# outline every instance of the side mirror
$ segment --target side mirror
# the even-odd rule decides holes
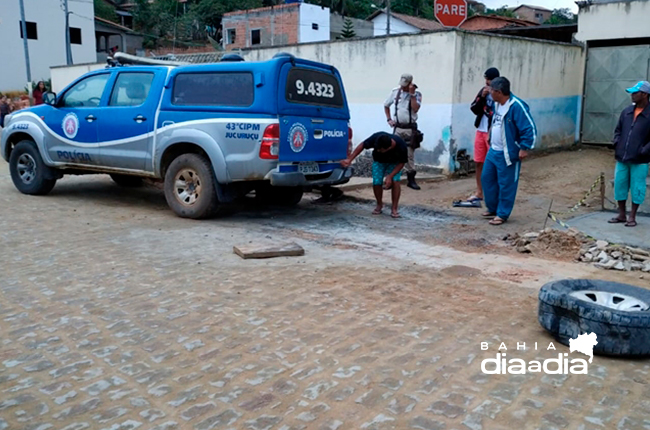
[[[43,102],[46,104],[51,105],[55,105],[56,103],[56,94],[52,92],[47,92],[43,94]]]

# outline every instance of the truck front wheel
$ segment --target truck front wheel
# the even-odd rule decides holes
[[[30,141],[21,141],[12,150],[9,161],[12,180],[15,186],[21,193],[31,195],[43,195],[47,194],[52,190],[56,183],[56,179],[51,178],[52,175],[48,174],[49,168],[45,165],[39,152],[34,143]]]
[[[216,182],[210,162],[203,155],[191,153],[181,155],[172,161],[165,175],[164,190],[167,202],[170,207],[179,217],[195,219],[207,218],[215,215],[219,207],[216,191]]]

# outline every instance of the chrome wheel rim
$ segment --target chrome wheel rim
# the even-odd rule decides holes
[[[174,182],[175,197],[180,203],[186,206],[191,206],[195,204],[201,196],[202,188],[202,183],[198,174],[192,169],[183,169],[176,174]]]
[[[644,311],[648,310],[650,306],[645,302],[636,298],[622,294],[600,291],[583,290],[570,293],[571,296],[580,300],[588,302],[619,311],[632,312]]]
[[[35,180],[36,174],[36,162],[34,158],[28,153],[24,153],[19,156],[17,163],[17,172],[22,182],[26,184],[31,184]]]

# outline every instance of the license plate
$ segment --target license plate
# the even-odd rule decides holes
[[[298,172],[305,174],[315,174],[319,173],[319,167],[318,163],[314,162],[304,162],[298,164]]]

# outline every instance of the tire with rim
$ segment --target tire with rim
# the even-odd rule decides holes
[[[607,355],[644,356],[650,355],[650,290],[619,283],[597,280],[584,280],[580,279],[555,281],[544,285],[539,292],[538,320],[542,327],[548,331],[560,342],[566,345],[570,345],[569,339],[576,339],[579,335],[594,332],[597,336],[597,345],[593,348],[594,353]]]
[[[164,191],[167,202],[171,209],[179,216],[185,218],[198,219],[207,218],[215,215],[219,207],[216,191],[216,182],[210,162],[203,155],[188,153],[179,156],[173,160],[166,172],[164,184]]]
[[[268,185],[264,185],[256,188],[256,196],[263,204],[286,206],[295,206],[301,201],[304,193],[302,187],[275,187]]]
[[[142,178],[137,176],[124,175],[118,174],[111,174],[110,176],[114,182],[118,185],[122,187],[132,188],[142,186],[143,182]]]
[[[40,154],[34,142],[30,141],[21,141],[12,150],[9,161],[12,180],[16,188],[22,193],[30,195],[44,195],[50,192],[54,187],[57,179],[53,179],[48,175],[49,169],[44,163]]]

